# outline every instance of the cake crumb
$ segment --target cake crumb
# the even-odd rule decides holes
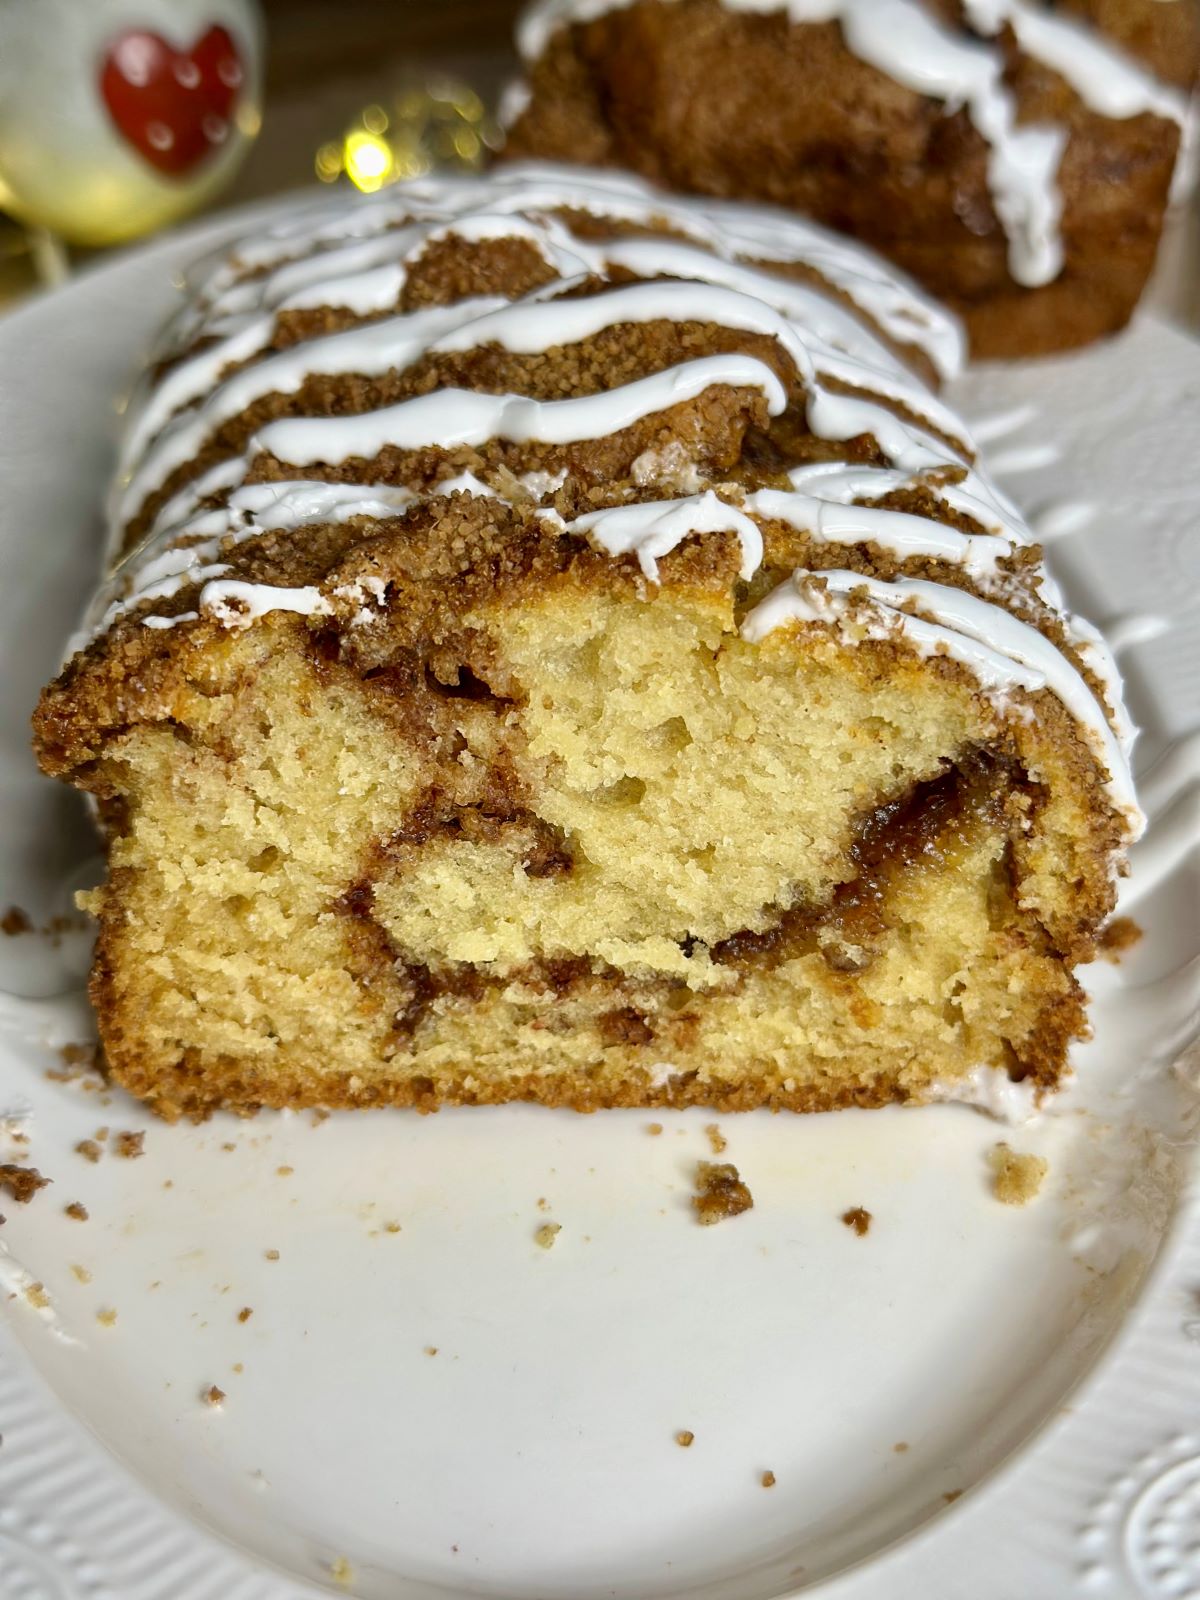
[[[711,1163],[702,1161],[697,1164],[697,1191],[691,1200],[701,1225],[712,1225],[727,1217],[733,1217],[752,1208],[754,1203],[749,1189],[741,1179],[736,1166],[725,1163]]]
[[[110,1131],[107,1125],[103,1125],[95,1130],[93,1137],[98,1143],[104,1144],[108,1140]]]
[[[50,1305],[50,1299],[42,1282],[38,1281],[26,1286],[23,1292],[28,1303],[36,1309],[47,1309]]]
[[[75,1220],[81,1221],[85,1221],[89,1219],[89,1214],[85,1206],[81,1203],[77,1201],[73,1201],[64,1207],[65,1214]]]
[[[331,1114],[329,1110],[323,1107],[318,1107],[313,1109],[311,1116],[311,1125],[315,1127],[328,1120]]]
[[[294,1167],[286,1164],[277,1167],[276,1171],[276,1175],[281,1176],[291,1176],[294,1172]]]
[[[548,1222],[540,1226],[536,1231],[534,1236],[536,1242],[542,1249],[549,1250],[554,1244],[557,1235],[561,1230],[561,1225],[553,1222]]]
[[[330,1564],[330,1575],[334,1582],[343,1587],[349,1587],[353,1582],[355,1576],[353,1566],[345,1556],[338,1556]]]
[[[993,1191],[997,1199],[1006,1205],[1023,1206],[1037,1196],[1048,1168],[1047,1160],[1034,1155],[1015,1152],[1007,1143],[1001,1142],[993,1147],[988,1157],[993,1173]]]
[[[98,1163],[101,1158],[102,1152],[101,1146],[93,1139],[85,1139],[75,1144],[74,1151],[91,1163]]]
[[[265,1258],[269,1261],[278,1261],[280,1258],[280,1253],[278,1249],[268,1249],[264,1252]]]
[[[658,1122],[652,1122],[647,1125],[647,1133],[651,1136],[657,1137],[663,1133],[663,1125]]]
[[[691,1430],[681,1430],[676,1432],[675,1437],[675,1442],[682,1448],[689,1448],[694,1441],[695,1435]]]
[[[92,1275],[90,1271],[82,1265],[75,1263],[70,1263],[70,1270],[77,1281],[82,1284],[86,1284],[92,1282]]]
[[[124,1159],[137,1159],[144,1154],[144,1143],[145,1135],[144,1131],[135,1132],[123,1131],[116,1135],[114,1141],[114,1151],[117,1156]]]
[[[222,1142],[221,1149],[226,1152],[231,1152],[237,1149],[236,1143],[231,1141]]]
[[[383,1231],[389,1234],[399,1234],[402,1230],[401,1224],[397,1221],[392,1220],[384,1222]]]
[[[705,1126],[705,1132],[709,1142],[711,1150],[716,1154],[722,1154],[727,1149],[727,1141],[716,1123],[711,1123]]]
[[[202,1400],[211,1407],[220,1407],[226,1398],[225,1392],[214,1384],[202,1392]]]
[[[243,1306],[237,1314],[237,1319],[239,1323],[245,1323],[253,1314],[253,1309],[248,1306]]]
[[[542,1196],[536,1200],[536,1206],[539,1211],[545,1212],[549,1210],[549,1203],[546,1197]]]
[[[33,932],[32,920],[24,910],[14,904],[9,906],[0,919],[0,929],[5,935],[12,937]]]
[[[893,1445],[893,1452],[899,1454],[906,1453],[909,1448],[907,1441],[899,1441]]]
[[[1115,965],[1119,964],[1124,954],[1138,943],[1143,936],[1143,929],[1129,916],[1120,916],[1111,920],[1101,933],[1099,941],[1099,952],[1104,959]]]
[[[430,1345],[427,1345],[424,1349],[424,1353],[429,1357],[435,1357],[438,1353],[438,1347]]]
[[[862,1207],[852,1207],[842,1214],[841,1221],[855,1232],[857,1236],[861,1237],[867,1234],[873,1219],[871,1213]]]
[[[767,1470],[762,1473],[760,1481],[763,1488],[770,1488],[775,1486],[776,1480],[774,1472],[770,1470]]]
[[[942,1498],[946,1504],[951,1504],[961,1497],[963,1491],[961,1488],[943,1493]]]
[[[115,1325],[117,1321],[117,1311],[112,1308],[104,1307],[97,1311],[96,1316],[96,1321],[106,1327],[111,1327]]]
[[[233,1364],[231,1369],[235,1374],[240,1375],[244,1373],[244,1364],[241,1362],[237,1362]]]
[[[0,1164],[0,1190],[6,1193],[19,1204],[27,1204],[38,1191],[48,1185],[52,1180],[44,1178],[36,1168],[10,1163]]]

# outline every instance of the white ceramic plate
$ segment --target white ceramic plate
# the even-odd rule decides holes
[[[1200,813],[1200,493],[1193,479],[1200,401],[1199,347],[1149,319],[1121,341],[1068,360],[972,375],[953,396],[992,440],[992,465],[1040,524],[1073,602],[1108,625],[1128,670],[1144,768],[1167,751],[1145,793],[1153,823],[1131,879],[1146,937],[1120,966],[1090,970],[1096,1039],[1077,1053],[1078,1081],[1036,1124],[1010,1131],[961,1106],[796,1118],[755,1114],[719,1119],[756,1208],[712,1230],[695,1227],[687,1204],[694,1161],[709,1154],[703,1113],[666,1115],[658,1138],[642,1113],[577,1116],[537,1109],[298,1116],[165,1127],[121,1094],[49,1078],[62,1046],[90,1038],[79,935],[0,937],[0,1106],[13,1148],[54,1181],[27,1206],[4,1205],[0,1268],[8,1293],[0,1340],[0,1593],[4,1600],[282,1600],[329,1588],[382,1599],[647,1600],[658,1595],[763,1600],[811,1586],[828,1597],[1006,1600],[1200,1595],[1200,1228],[1185,1199],[1197,1100],[1185,1057],[1200,992],[1200,899],[1190,857]],[[171,305],[177,268],[229,226],[229,219],[137,253],[0,322],[0,908],[16,902],[40,925],[65,911],[95,852],[81,804],[34,771],[26,719],[93,581],[118,396],[149,333]],[[989,1194],[986,1154],[999,1138],[1050,1159],[1046,1191],[1022,1211]],[[86,1161],[73,1147],[99,1127],[146,1132],[142,1159]],[[863,1239],[839,1221],[855,1205],[875,1218]],[[552,1250],[533,1240],[546,1219],[562,1224]]]

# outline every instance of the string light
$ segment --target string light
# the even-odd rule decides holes
[[[393,182],[423,174],[435,167],[477,170],[501,141],[500,129],[473,88],[459,80],[441,74],[422,82],[402,85],[388,104],[369,103],[339,139],[324,142],[315,153],[315,174],[322,182],[333,183],[344,177],[362,191],[370,194]]]

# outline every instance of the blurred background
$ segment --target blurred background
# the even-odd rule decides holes
[[[521,0],[0,0],[0,312],[121,246],[208,210],[267,198],[323,182],[371,189],[431,167],[484,165],[502,138],[495,116],[501,92],[518,70],[511,37]],[[1200,210],[1195,202],[1169,229],[1150,302],[1177,320],[1200,328]]]

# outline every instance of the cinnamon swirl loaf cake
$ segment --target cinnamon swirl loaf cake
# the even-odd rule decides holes
[[[849,234],[885,253],[965,318],[976,355],[1010,357],[1070,348],[1122,327],[1135,306],[1153,266],[1200,51],[1200,10],[1192,0],[750,0],[533,0],[518,33],[529,79],[509,104],[511,154],[621,165],[682,190],[780,203]]]
[[[35,713],[41,766],[95,795],[108,846],[108,881],[85,900],[100,924],[91,991],[113,1076],[169,1118],[219,1107],[540,1102],[552,1105],[820,1109],[1055,1085],[1086,1016],[1073,967],[1093,954],[1126,842],[1138,826],[1119,683],[1099,637],[1064,613],[1020,515],[985,475],[965,426],[918,374],[952,373],[961,352],[954,322],[868,255],[794,219],[662,196],[632,180],[570,168],[510,167],[489,178],[417,182],[372,197],[314,202],[200,266],[131,408],[113,509],[113,563],[88,631]]]

